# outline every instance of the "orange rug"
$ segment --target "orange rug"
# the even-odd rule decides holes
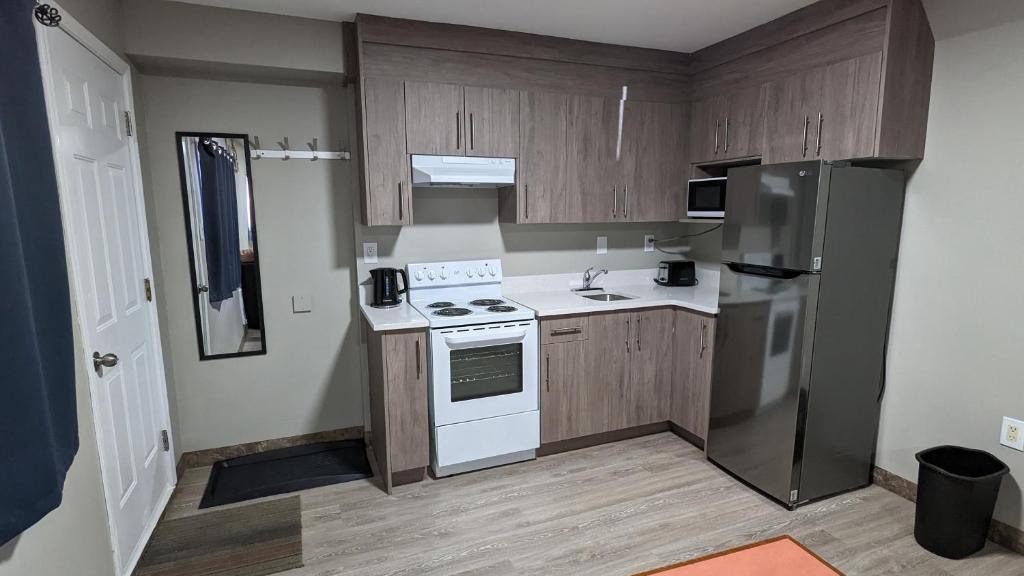
[[[782,536],[776,538],[724,551],[678,564],[642,573],[635,576],[782,576],[843,576],[843,574],[789,536]]]

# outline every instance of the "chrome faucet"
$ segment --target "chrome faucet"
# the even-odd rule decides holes
[[[591,274],[595,267],[590,267],[584,272],[583,279],[583,286],[576,290],[581,291],[590,290],[592,283],[596,278],[602,274],[607,274],[609,270],[605,269],[598,270],[596,273]]]

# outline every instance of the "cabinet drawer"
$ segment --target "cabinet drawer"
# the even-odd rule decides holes
[[[546,344],[586,340],[588,329],[588,316],[584,315],[555,318],[541,320],[541,343]]]

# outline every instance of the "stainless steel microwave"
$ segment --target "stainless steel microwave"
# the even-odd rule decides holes
[[[725,214],[725,200],[727,177],[716,177],[714,178],[692,179],[688,182],[687,205],[687,218],[723,218]]]

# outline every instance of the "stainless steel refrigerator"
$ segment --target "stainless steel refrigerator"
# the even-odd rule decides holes
[[[735,168],[728,172],[719,299],[706,456],[728,472],[791,509],[804,503],[869,484],[884,384],[885,350],[902,217],[904,179],[902,171],[854,167],[819,161]]]

